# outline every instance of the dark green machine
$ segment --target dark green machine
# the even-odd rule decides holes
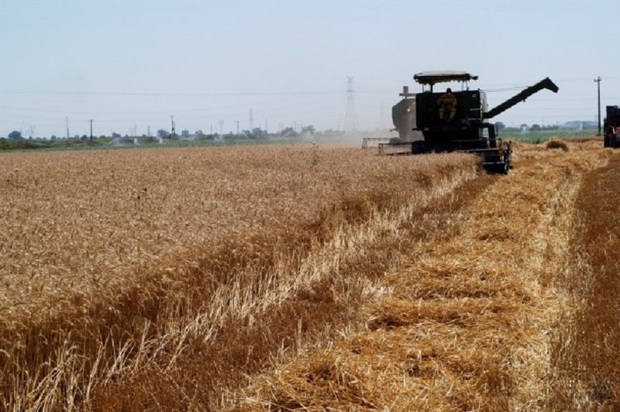
[[[616,105],[614,106],[606,106],[606,115],[603,126],[604,132],[604,147],[612,147],[616,148],[620,147],[620,108]]]
[[[548,77],[529,87],[492,109],[488,110],[486,93],[481,90],[470,90],[467,86],[469,81],[478,79],[467,72],[453,71],[444,72],[425,72],[414,75],[414,80],[423,85],[423,91],[419,93],[409,93],[407,88],[400,94],[403,98],[392,110],[394,124],[401,138],[391,142],[392,144],[411,145],[411,153],[419,153],[457,151],[464,151],[481,154],[483,165],[487,170],[506,173],[511,168],[511,143],[499,144],[496,128],[489,120],[541,90],[546,89],[557,92],[558,88]],[[433,90],[436,83],[461,82],[461,90],[444,89],[438,92]],[[421,132],[422,138],[414,140],[406,138],[411,134],[406,129]]]

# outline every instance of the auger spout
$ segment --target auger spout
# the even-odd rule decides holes
[[[487,112],[483,113],[483,119],[490,119],[502,113],[508,109],[525,100],[532,95],[543,89],[547,89],[552,91],[556,94],[559,89],[558,86],[548,77],[543,80],[525,89],[516,95]]]

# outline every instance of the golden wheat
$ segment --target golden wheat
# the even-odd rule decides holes
[[[0,154],[0,366],[0,405],[7,410],[307,410],[539,410],[596,408],[614,397],[613,356],[604,351],[580,356],[581,347],[609,342],[615,311],[606,307],[604,323],[587,307],[615,300],[609,276],[598,279],[592,265],[608,265],[604,258],[614,250],[614,237],[594,224],[588,233],[607,235],[604,253],[579,242],[584,225],[579,211],[587,207],[585,186],[614,172],[606,165],[615,153],[594,139],[534,145],[515,142],[515,169],[507,176],[488,176],[478,170],[476,157],[461,154],[390,157],[356,149],[303,145],[256,147]],[[574,365],[587,371],[573,377]]]
[[[205,386],[192,395],[169,396],[167,402],[183,402],[188,397],[204,405],[220,385],[232,384],[262,364],[289,339],[290,331],[287,325],[279,335],[273,329],[293,310],[314,310],[317,326],[303,326],[320,330],[320,315],[329,305],[307,305],[306,300],[329,303],[335,312],[346,308],[347,298],[325,296],[318,286],[330,281],[328,276],[348,266],[364,270],[366,263],[354,254],[356,247],[339,230],[372,219],[373,214],[399,210],[407,204],[426,197],[425,191],[446,179],[445,187],[476,176],[476,159],[467,155],[412,158],[384,157],[354,149],[321,149],[316,146],[286,146],[280,147],[2,154],[0,212],[3,241],[0,245],[3,313],[2,350],[6,355],[2,370],[8,384],[3,390],[4,401],[20,409],[62,409],[74,403],[89,405],[93,397],[111,405],[120,400],[107,395],[120,381],[151,393],[149,380],[186,374],[187,356],[193,346],[226,363],[213,368],[228,368],[238,355],[213,352],[223,339],[231,339],[231,349],[253,333],[264,337],[264,349],[253,351],[254,360],[234,373],[224,374],[224,369],[205,375]],[[354,284],[333,286],[351,295],[354,288],[371,289]],[[72,370],[59,369],[71,355]],[[137,394],[120,402],[143,402]],[[323,250],[323,245],[333,244],[336,251]]]

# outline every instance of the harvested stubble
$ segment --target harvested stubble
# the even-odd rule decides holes
[[[286,147],[156,150],[3,154],[0,164],[0,220],[0,263],[2,326],[0,333],[1,401],[5,409],[22,410],[141,410],[218,409],[223,402],[223,394],[246,382],[246,376],[263,369],[278,352],[289,353],[333,336],[336,329],[346,329],[360,320],[359,307],[365,300],[384,292],[375,282],[402,254],[401,224],[435,198],[448,198],[455,188],[478,175],[475,158],[465,155],[435,155],[416,158],[380,157],[359,150]]]
[[[617,277],[620,272],[620,226],[618,200],[620,196],[620,182],[617,177],[620,170],[620,154],[615,154],[606,167],[595,170],[587,175],[577,200],[579,213],[573,238],[569,262],[572,269],[563,280],[562,285],[569,293],[572,310],[565,315],[560,328],[554,332],[552,358],[555,365],[551,405],[562,405],[564,410],[587,411],[596,410],[607,411],[620,409],[620,357],[620,330],[619,319],[620,284]]]
[[[420,209],[400,224],[403,249],[409,253],[376,284],[385,292],[363,306],[367,330],[350,330],[328,345],[279,361],[272,372],[255,378],[250,386],[237,394],[231,410],[434,410],[576,410],[592,410],[600,399],[615,396],[615,375],[607,369],[608,380],[596,377],[597,385],[590,385],[590,404],[569,402],[571,370],[559,374],[558,367],[588,363],[580,352],[593,346],[570,345],[578,334],[593,329],[584,324],[565,330],[564,340],[555,337],[562,329],[560,322],[573,314],[584,302],[572,297],[566,281],[581,275],[572,257],[579,203],[575,203],[584,178],[607,163],[612,152],[601,149],[600,142],[567,142],[568,151],[548,151],[545,145],[518,144],[515,170],[486,188],[467,183],[454,197],[469,196],[469,200]],[[618,319],[612,309],[608,321]],[[581,319],[592,321],[593,317],[582,315]],[[592,338],[598,345],[606,340]]]

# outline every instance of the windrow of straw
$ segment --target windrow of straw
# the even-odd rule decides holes
[[[566,287],[566,279],[578,275],[572,266],[572,240],[578,215],[575,203],[586,176],[607,164],[611,152],[602,149],[600,142],[566,143],[568,150],[557,151],[542,145],[518,144],[514,171],[480,190],[472,183],[467,191],[454,193],[455,203],[445,202],[412,215],[400,224],[402,250],[408,250],[407,256],[378,279],[376,287],[385,292],[366,301],[361,310],[365,319],[365,328],[345,331],[335,340],[316,348],[306,348],[295,356],[279,358],[273,370],[256,377],[248,387],[230,397],[229,410],[434,410],[569,410],[553,404],[554,393],[558,389],[557,364],[550,356],[555,345],[555,333],[561,329],[560,321],[573,312],[575,303]],[[599,380],[598,388],[611,389]]]
[[[402,225],[415,213],[440,199],[448,202],[456,189],[479,175],[476,158],[468,155],[437,155],[417,157],[379,157],[371,153],[349,149],[321,149],[317,146],[152,150],[4,154],[0,160],[0,276],[1,282],[0,372],[2,376],[0,400],[7,410],[140,410],[219,409],[227,392],[247,382],[247,376],[268,367],[271,359],[333,338],[337,331],[359,325],[362,303],[386,292],[376,281],[403,256]]]
[[[569,295],[572,310],[566,313],[560,327],[553,335],[552,357],[554,368],[551,405],[556,405],[557,409],[579,411],[606,410],[620,410],[620,356],[620,325],[618,321],[620,314],[620,283],[618,277],[620,270],[620,225],[618,201],[620,197],[620,154],[614,153],[607,166],[590,172],[585,178],[577,199],[577,221],[574,228],[568,260],[571,270],[563,280],[562,285]]]

